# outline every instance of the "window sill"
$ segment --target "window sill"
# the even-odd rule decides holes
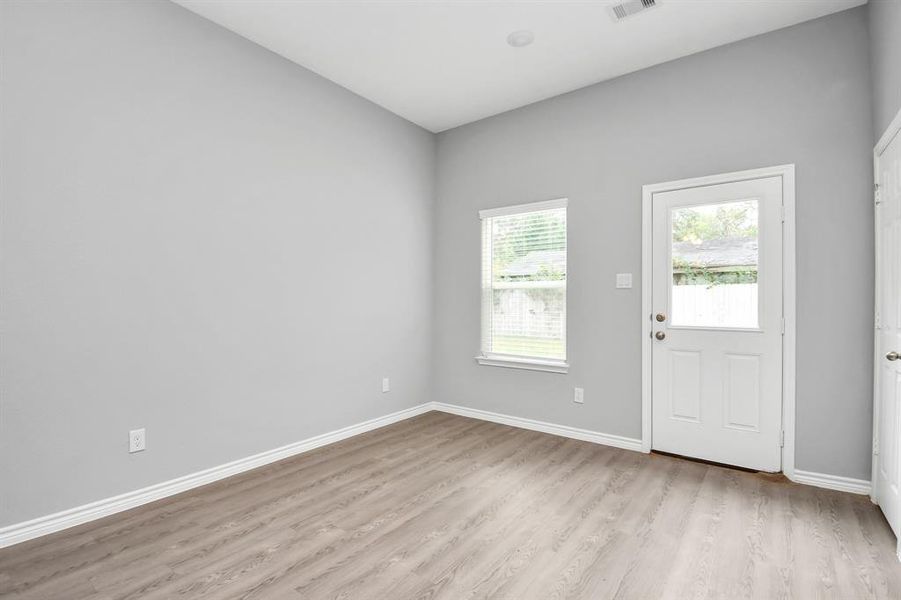
[[[479,365],[529,370],[548,372],[565,374],[568,373],[569,364],[561,361],[524,358],[504,356],[478,356],[474,358],[481,364]]]

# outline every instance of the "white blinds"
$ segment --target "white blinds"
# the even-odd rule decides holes
[[[566,231],[566,199],[482,212],[482,355],[487,356],[506,356],[566,361],[566,272],[567,266]]]

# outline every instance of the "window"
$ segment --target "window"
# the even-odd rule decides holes
[[[482,211],[482,311],[481,354],[477,358],[480,364],[567,373],[566,351],[567,199],[562,199]]]
[[[757,329],[759,320],[758,299],[758,274],[759,210],[757,199],[735,202],[715,203],[671,209],[671,268],[672,276],[671,299],[671,325],[675,327],[728,328]]]

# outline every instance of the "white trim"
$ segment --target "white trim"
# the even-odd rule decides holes
[[[876,497],[878,478],[878,468],[880,453],[879,427],[881,400],[881,377],[880,372],[882,361],[878,323],[874,321],[873,403],[873,418],[871,438],[871,478],[873,483],[871,493],[871,500],[875,503],[879,503]],[[881,156],[897,135],[901,134],[901,110],[899,110],[880,138],[873,150],[873,179],[875,185],[879,183],[880,160]],[[879,212],[876,208],[879,194],[878,186],[874,185],[874,264],[876,268],[876,278],[875,285],[878,285],[880,275],[879,271],[881,242],[881,229]],[[880,315],[881,311],[878,289],[874,291],[874,317]],[[898,556],[901,561],[901,537],[898,539]]]
[[[790,164],[776,166],[654,184],[644,185],[642,189],[642,438],[641,443],[643,452],[650,452],[652,447],[652,372],[651,368],[652,258],[652,200],[655,193],[778,176],[782,178],[784,215],[783,234],[783,312],[784,322],[783,351],[783,403],[782,426],[784,434],[782,453],[782,470],[790,479],[794,473],[795,442],[796,320],[796,267],[795,166]]]
[[[42,517],[0,528],[0,549],[108,516],[189,490],[385,426],[434,410],[544,433],[633,451],[642,452],[642,440],[572,427],[439,402],[428,402],[423,404],[258,454],[158,484]],[[796,470],[789,479],[797,483],[860,494],[870,493],[870,482],[850,478]]]
[[[879,452],[879,433],[881,394],[880,372],[881,364],[879,355],[881,342],[879,334],[881,305],[878,287],[881,276],[880,270],[881,264],[880,255],[881,249],[880,216],[878,208],[879,193],[877,185],[879,178],[879,159],[886,146],[877,145],[874,149],[873,167],[874,171],[874,193],[873,197],[874,205],[874,306],[874,323],[873,338],[874,342],[872,416],[871,445],[871,476],[872,486],[870,498],[872,502],[878,505],[877,499]],[[901,549],[901,537],[899,537],[899,549]],[[889,133],[887,129],[883,138]],[[900,111],[897,117],[901,117]]]
[[[783,191],[783,360],[782,471],[789,479],[795,474],[796,392],[796,223],[795,196],[795,165],[785,165],[782,169]]]
[[[492,355],[481,355],[474,358],[480,365],[540,371],[555,373],[568,373],[569,364],[563,361],[545,360],[533,358]]]
[[[518,214],[532,212],[549,210],[568,207],[568,198],[560,198],[551,200],[501,207],[490,209],[484,209],[479,211],[480,219]]]
[[[339,441],[428,412],[432,409],[431,403],[426,403],[399,411],[241,459],[137,490],[45,516],[0,528],[0,548],[6,547],[133,508],[192,489]]]
[[[633,451],[641,452],[641,440],[551,423],[455,405],[438,402],[433,402],[432,406],[434,410],[506,425],[519,428],[546,433],[563,437],[605,445]]]
[[[822,488],[857,494],[866,495],[870,494],[871,488],[871,482],[866,480],[799,470],[795,470],[792,476],[787,478],[797,483],[814,486]]]

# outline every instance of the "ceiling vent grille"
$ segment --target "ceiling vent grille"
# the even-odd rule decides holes
[[[619,21],[626,18],[654,7],[660,3],[656,0],[629,0],[610,6],[611,13],[615,21]]]

